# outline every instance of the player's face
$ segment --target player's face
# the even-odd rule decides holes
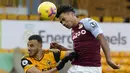
[[[73,27],[75,23],[75,18],[74,13],[70,12],[65,12],[67,13],[62,13],[59,18],[61,24],[67,28],[69,28],[69,29]]]
[[[36,40],[30,40],[30,42],[29,40],[27,44],[28,48],[28,52],[30,56],[35,56],[38,52],[39,47],[40,49],[40,43]]]

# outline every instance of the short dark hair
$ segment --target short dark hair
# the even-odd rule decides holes
[[[56,18],[57,17],[58,19],[60,15],[65,12],[74,12],[75,13],[74,9],[72,9],[74,8],[69,5],[60,5],[57,10]]]
[[[36,40],[40,43],[42,43],[42,39],[40,35],[32,35],[28,38],[29,42],[31,40]]]

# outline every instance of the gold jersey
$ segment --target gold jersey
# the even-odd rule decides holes
[[[27,70],[34,66],[39,70],[42,71],[46,71],[56,67],[57,66],[57,62],[65,57],[66,51],[62,51],[57,53],[51,52],[47,52],[45,53],[44,51],[44,55],[41,60],[36,60],[35,58],[28,56],[30,55],[25,55],[21,60],[21,65],[23,68],[25,73],[26,73]],[[58,73],[57,71],[56,73]]]

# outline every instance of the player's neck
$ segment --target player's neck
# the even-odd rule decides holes
[[[43,50],[41,48],[41,51],[40,49],[34,58],[37,60],[41,60],[43,58],[44,54]]]
[[[80,19],[77,18],[75,24],[75,26],[79,25]]]

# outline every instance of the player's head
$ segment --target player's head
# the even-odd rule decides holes
[[[76,23],[77,21],[76,22],[77,18],[75,15],[75,12],[73,8],[71,6],[67,5],[60,5],[57,10],[57,14],[56,17],[59,18],[59,19],[62,24],[63,25],[68,28],[72,28],[75,24],[78,24]]]
[[[41,48],[42,50],[42,38],[38,35],[31,35],[28,39],[28,43],[27,44],[28,48],[28,52],[30,56],[34,56],[38,53]]]

